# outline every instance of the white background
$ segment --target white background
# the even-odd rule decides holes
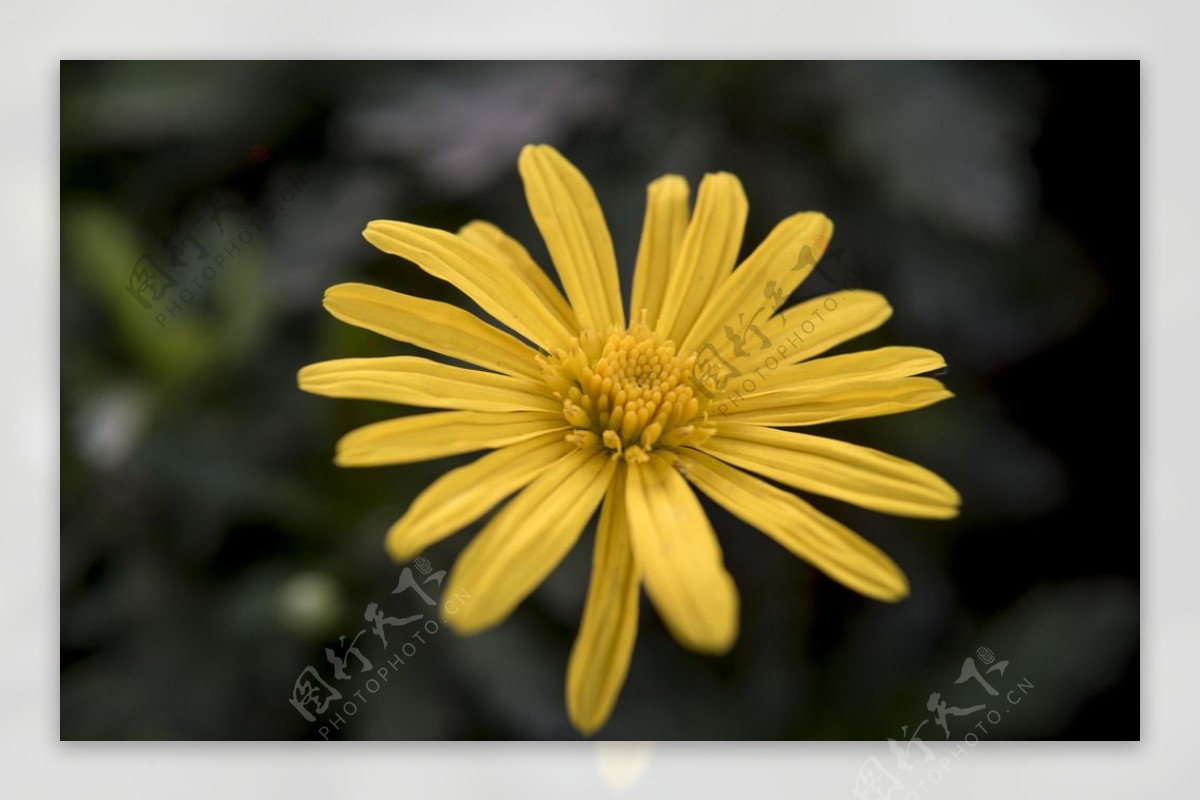
[[[1112,363],[1113,382],[1141,381],[1142,483],[1127,490],[1142,497],[1143,634],[1142,743],[983,743],[954,760],[924,797],[1098,797],[1195,796],[1200,786],[1195,747],[1200,716],[1200,627],[1196,613],[1200,536],[1190,502],[1197,497],[1195,344],[1200,269],[1191,244],[1199,215],[1195,191],[1200,145],[1196,4],[1177,3],[1055,2],[954,3],[706,1],[511,2],[259,3],[218,0],[181,4],[130,2],[31,2],[0,5],[0,48],[3,122],[0,126],[0,222],[5,288],[0,294],[0,328],[5,360],[0,408],[4,552],[0,558],[0,624],[5,648],[0,662],[0,792],[16,795],[112,797],[339,796],[455,796],[544,797],[611,796],[619,789],[601,778],[593,744],[110,744],[58,742],[58,87],[60,58],[530,58],[1113,57],[1142,59],[1142,108],[1113,104],[1112,114],[1142,114],[1143,197],[1110,197],[1114,234],[1142,238],[1143,265],[1128,264],[1129,337],[1141,336],[1143,364]],[[848,797],[863,759],[888,753],[879,743],[658,744],[628,793],[638,797]],[[1097,411],[1096,456],[1129,473],[1132,455],[1106,451],[1106,429],[1136,425],[1127,409]],[[1080,399],[1103,408],[1107,398]]]

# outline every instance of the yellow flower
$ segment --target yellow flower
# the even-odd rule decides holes
[[[489,223],[474,221],[455,234],[403,222],[371,221],[363,235],[380,250],[407,259],[462,291],[516,336],[454,306],[359,284],[334,285],[325,295],[324,306],[342,321],[484,368],[468,369],[413,356],[336,360],[307,366],[299,372],[300,388],[317,394],[449,409],[380,422],[347,433],[337,445],[336,463],[344,467],[399,464],[482,450],[491,452],[442,476],[423,492],[387,534],[387,551],[404,562],[514,495],[461,553],[445,585],[459,600],[442,614],[459,634],[477,633],[501,622],[564,558],[600,506],[590,582],[582,620],[567,670],[566,705],[572,725],[587,736],[606,723],[626,676],[636,635],[640,586],[679,643],[702,653],[721,654],[738,636],[739,599],[716,536],[691,486],[847,587],[874,599],[893,602],[908,595],[908,581],[895,563],[873,545],[791,493],[752,475],[875,510],[908,517],[953,518],[960,496],[943,479],[918,465],[869,448],[782,429],[908,411],[952,396],[937,379],[916,376],[945,366],[933,350],[899,347],[813,358],[883,323],[892,312],[882,295],[862,290],[843,290],[776,311],[775,306],[808,276],[830,240],[833,224],[822,214],[808,211],[788,217],[735,269],[749,206],[739,180],[727,172],[705,175],[690,214],[686,180],[671,174],[650,183],[627,320],[612,243],[597,197],[583,175],[552,147],[524,148],[518,163],[530,208],[565,290],[566,298],[517,242]]]

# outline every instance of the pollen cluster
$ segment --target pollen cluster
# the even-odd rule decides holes
[[[542,359],[546,380],[556,397],[562,400],[564,417],[573,429],[566,437],[581,448],[599,444],[633,464],[648,461],[651,451],[701,443],[713,434],[706,411],[712,392],[694,373],[696,355],[680,358],[674,342],[659,335],[639,321],[627,329],[615,327],[602,336],[587,328],[566,350],[558,350]]]

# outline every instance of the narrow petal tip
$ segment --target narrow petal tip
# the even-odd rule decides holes
[[[911,592],[909,583],[905,574],[897,568],[892,577],[893,583],[880,593],[874,596],[874,599],[886,603],[897,603],[906,599],[910,596]]]
[[[668,625],[677,641],[688,649],[701,654],[712,656],[722,656],[729,652],[737,641],[739,633],[740,597],[731,578],[722,590],[714,589],[714,596],[724,596],[723,602],[706,611],[711,613],[698,625],[690,626],[686,631],[679,627]]]
[[[419,556],[419,549],[415,549],[407,542],[409,530],[404,517],[388,530],[385,539],[385,551],[392,560],[397,563],[406,563]]]
[[[496,616],[483,614],[478,604],[473,603],[474,599],[456,600],[451,597],[444,601],[440,608],[440,618],[456,635],[466,637],[473,636],[489,629],[506,619],[507,615]],[[449,608],[452,603],[454,608]]]

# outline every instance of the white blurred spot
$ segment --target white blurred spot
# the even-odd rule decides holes
[[[85,404],[75,417],[74,426],[79,451],[83,459],[94,467],[107,470],[122,462],[135,446],[143,430],[148,406],[148,399],[144,391],[134,386],[125,385],[107,389]]]
[[[340,593],[336,582],[326,574],[317,572],[303,572],[290,577],[281,588],[279,598],[280,616],[285,627],[294,633],[303,635],[320,634],[335,625],[340,615],[341,605]]]
[[[608,787],[617,792],[623,792],[629,789],[645,774],[657,743],[652,741],[603,741],[594,743],[595,749],[597,772]]]

